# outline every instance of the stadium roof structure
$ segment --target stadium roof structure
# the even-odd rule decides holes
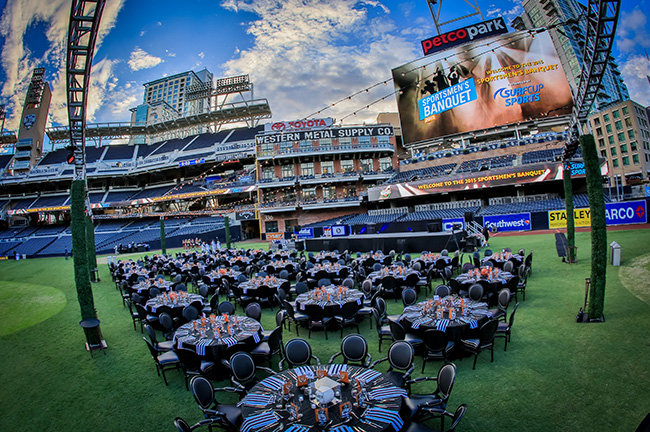
[[[253,100],[224,104],[217,110],[178,118],[154,124],[108,123],[87,124],[86,129],[86,139],[111,139],[135,135],[153,135],[165,132],[211,123],[227,124],[245,121],[254,121],[271,117],[271,110],[267,99],[257,99]],[[63,143],[69,141],[70,137],[69,128],[65,126],[49,128],[46,133],[52,143]]]

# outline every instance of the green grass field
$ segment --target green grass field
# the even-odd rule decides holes
[[[503,352],[503,340],[498,340],[494,363],[489,362],[489,353],[482,354],[474,371],[471,358],[456,361],[459,374],[448,406],[452,411],[463,402],[469,409],[458,431],[633,431],[650,409],[647,387],[650,382],[650,291],[648,287],[650,230],[633,230],[609,232],[608,242],[615,240],[622,246],[622,267],[608,267],[605,306],[606,323],[576,324],[575,317],[584,300],[585,278],[589,276],[590,234],[577,233],[578,264],[568,265],[557,258],[553,234],[490,238],[493,251],[504,247],[534,249],[533,272],[529,281],[526,302],[521,302],[508,351]],[[203,418],[190,392],[186,391],[181,372],[168,372],[169,387],[156,375],[155,367],[138,329],[135,333],[127,310],[123,305],[105,264],[100,265],[101,282],[93,285],[96,307],[108,348],[106,355],[96,351],[94,359],[84,349],[84,335],[78,324],[81,315],[73,281],[73,261],[55,258],[0,262],[0,367],[2,371],[0,431],[172,431],[176,415],[193,422]],[[310,342],[316,355],[324,362],[339,349],[339,333],[332,331],[328,342],[320,331],[313,334]],[[373,360],[384,356],[377,352],[377,336],[365,321],[360,328],[370,343]],[[274,314],[265,309],[262,323],[266,329],[272,328]],[[388,300],[389,314],[401,313],[401,304]],[[440,365],[429,361],[425,375],[435,375]],[[285,342],[296,335],[294,326],[284,334]],[[421,359],[416,357],[415,377],[420,375]]]

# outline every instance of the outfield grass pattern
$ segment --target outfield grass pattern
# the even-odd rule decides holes
[[[650,410],[647,388],[650,378],[650,306],[626,288],[631,283],[647,290],[648,280],[638,281],[635,275],[647,272],[645,261],[639,258],[647,253],[650,230],[610,232],[608,241],[616,240],[622,246],[622,268],[608,268],[604,324],[576,324],[575,316],[584,299],[585,278],[589,276],[589,233],[577,233],[578,263],[570,265],[561,262],[556,255],[553,234],[491,238],[491,249],[496,250],[506,247],[534,250],[533,271],[529,281],[525,303],[521,301],[508,351],[503,352],[503,340],[496,341],[495,362],[490,364],[489,353],[480,354],[476,370],[472,370],[472,359],[456,360],[458,376],[449,404],[451,411],[464,402],[469,407],[458,431],[576,431],[632,431]],[[111,280],[105,264],[100,265],[102,283],[92,284],[103,334],[109,346],[106,356],[98,351],[93,359],[83,348],[84,336],[78,324],[81,318],[73,280],[72,260],[50,259],[0,262],[0,307],[3,322],[0,329],[15,329],[0,336],[2,377],[0,431],[86,430],[123,431],[174,431],[173,420],[177,415],[195,423],[202,417],[191,393],[185,390],[182,373],[173,371],[168,373],[169,387],[156,375],[155,367],[139,332],[134,332],[131,320]],[[316,355],[324,362],[340,348],[339,331],[332,331],[327,342],[322,332],[314,332],[310,341]],[[54,312],[44,309],[41,301],[12,303],[12,292],[22,297],[53,295]],[[377,334],[365,320],[360,329],[369,342],[373,359],[382,358],[387,352],[377,353]],[[265,308],[262,322],[267,330],[273,328],[274,314]],[[401,312],[401,303],[388,300],[389,315]],[[440,365],[429,361],[424,375],[435,376]],[[35,315],[44,319],[31,321],[18,330],[15,324]],[[296,335],[294,326],[283,334],[285,342]],[[416,358],[415,376],[420,376],[421,358]],[[234,402],[233,395],[222,400]]]

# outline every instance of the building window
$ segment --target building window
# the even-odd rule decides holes
[[[392,167],[392,158],[390,157],[385,157],[380,159],[380,167],[381,171],[386,171],[391,169]]]
[[[630,118],[628,117],[629,118],[625,118],[625,125],[627,128],[631,128],[632,126],[632,122]]]
[[[618,130],[622,130],[623,128],[622,122],[619,120],[615,122],[616,129]]]
[[[628,130],[628,136],[630,139],[634,139],[635,137],[635,135],[634,130]]]
[[[266,232],[269,233],[275,233],[279,232],[278,229],[278,222],[276,221],[266,221],[265,224]]]
[[[286,142],[281,142],[280,147],[280,148],[282,151],[286,151],[292,149],[293,147],[293,142],[289,141],[284,141]]]
[[[622,158],[623,165],[625,166],[629,166],[630,162],[629,164],[629,158],[630,157],[626,156]]]
[[[322,161],[321,164],[321,173],[324,174],[333,174],[334,172],[334,165],[333,161]]]
[[[340,162],[341,168],[341,172],[345,173],[354,171],[354,161],[352,160],[341,160]]]
[[[607,157],[605,149],[604,151],[603,149],[600,153],[602,157],[606,158]]]
[[[282,177],[291,177],[295,176],[295,174],[294,165],[283,165],[281,169]]]
[[[598,127],[596,129],[596,133],[599,137],[603,135],[602,128]]]
[[[618,141],[621,142],[625,141],[625,133],[621,132],[619,134],[618,132],[617,138],[618,136]]]
[[[619,166],[618,160],[617,159],[613,159],[612,162],[614,168],[618,168]]]
[[[614,120],[615,119],[616,119],[620,118],[620,114],[618,110],[616,110],[612,112]]]
[[[332,139],[330,138],[324,138],[319,140],[319,146],[322,147],[331,147],[332,145]]]
[[[262,167],[262,178],[265,179],[270,179],[274,178],[274,167],[272,166],[266,166]]]
[[[627,153],[628,151],[627,146],[628,145],[624,144],[620,146],[620,149],[621,153]]]
[[[639,158],[638,154],[633,154],[632,159],[633,157],[633,163],[635,164],[639,164]]]
[[[312,149],[312,141],[300,141],[300,145],[299,145],[301,150],[305,150]]]
[[[608,143],[611,145],[615,144],[615,140],[613,136],[611,135],[609,136],[608,137]]]
[[[307,201],[316,200],[316,190],[313,186],[312,188],[307,188],[302,190],[302,197],[303,201]]]
[[[611,124],[607,124],[606,126],[606,130],[608,134],[611,134],[613,132]]]
[[[630,145],[630,147],[632,151],[636,151],[637,149],[637,144],[636,142],[632,142]]]
[[[322,187],[323,193],[323,198],[326,199],[335,199],[336,197],[336,188],[337,187],[333,186]]]
[[[346,186],[344,189],[344,193],[346,197],[356,197],[357,195],[356,187],[354,186]]]
[[[622,111],[624,115],[628,115],[629,113],[628,107],[627,106],[623,106],[625,107],[622,107]]]
[[[260,150],[262,152],[272,152],[273,150],[273,144],[271,143],[263,143],[262,145],[261,143]]]
[[[361,166],[361,170],[364,172],[369,172],[373,171],[373,160],[371,159],[361,159],[360,162]]]
[[[609,150],[611,151],[611,155],[614,157],[615,156],[617,156],[617,151],[615,147],[613,147]]]
[[[596,117],[593,121],[595,126],[600,126],[601,122],[600,123],[600,118]]]
[[[359,138],[359,144],[370,144],[371,142],[371,137],[367,136],[362,136],[360,137]]]
[[[314,175],[314,166],[312,162],[308,162],[310,163],[302,163],[301,166],[301,175],[304,176],[309,176]]]
[[[605,142],[604,139],[600,138],[598,141],[599,145],[599,147],[603,147],[605,146]]]
[[[342,146],[347,146],[351,145],[351,138],[349,137],[339,138],[339,145]]]
[[[605,122],[609,122],[610,120],[610,119],[608,114],[604,114],[603,118]]]
[[[287,202],[292,202],[296,201],[296,193],[295,189],[290,189],[292,190],[285,190],[284,193],[284,201]]]

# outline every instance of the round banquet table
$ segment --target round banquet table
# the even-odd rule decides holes
[[[238,287],[239,286],[247,296],[256,297],[257,295],[257,291],[259,287],[265,285],[269,287],[271,296],[273,296],[276,294],[279,287],[288,282],[288,280],[275,277],[271,276],[272,277],[254,277],[247,281],[239,283]]]
[[[325,291],[329,294],[329,300],[326,294],[321,294],[323,289],[319,288],[299,295],[295,299],[298,310],[305,311],[308,305],[320,305],[325,311],[325,316],[333,316],[337,314],[342,306],[351,302],[355,302],[360,306],[363,304],[364,296],[362,292],[356,289],[346,289],[340,296],[338,291],[339,287],[332,285],[325,287]]]
[[[171,308],[173,318],[174,317],[181,317],[183,308],[194,302],[200,302],[203,306],[204,298],[198,294],[183,292],[178,292],[176,299],[172,299],[168,293],[163,293],[146,301],[145,307],[149,313],[156,315],[160,307],[165,306]]]
[[[157,278],[150,278],[146,280],[146,281],[134,284],[132,288],[139,294],[149,296],[149,290],[154,287],[158,288],[161,292],[166,291],[171,291],[172,289],[173,282],[165,280],[161,280]]]
[[[480,271],[476,272],[477,269],[471,271],[467,273],[464,273],[456,277],[456,280],[464,290],[468,290],[472,284],[479,283],[484,286],[484,295],[490,297],[494,295],[503,288],[506,288],[508,282],[513,276],[511,273],[500,270],[497,268],[494,273],[487,277],[480,274]]]
[[[516,270],[520,266],[524,257],[519,255],[508,252],[503,253],[495,253],[489,256],[485,257],[481,259],[481,264],[484,264],[488,261],[493,261],[496,267],[500,269],[504,267],[502,266],[508,261],[512,261]]]
[[[278,373],[263,380],[250,390],[247,396],[239,403],[245,420],[241,427],[241,432],[259,432],[263,430],[290,432],[301,432],[326,430],[337,432],[359,431],[370,432],[391,431],[401,429],[404,423],[399,414],[402,402],[402,398],[406,396],[406,390],[395,386],[378,371],[357,366],[333,364],[321,366],[304,366]],[[308,385],[298,387],[298,376],[306,376],[310,384],[317,380],[317,371],[320,367],[326,373],[326,377],[340,384],[339,396],[322,408],[327,410],[329,422],[322,426],[317,423],[315,408],[322,409],[314,403],[310,403]],[[341,418],[341,405],[350,402],[351,412],[347,421]],[[357,406],[357,398],[353,396],[353,388],[357,393],[359,388],[365,400],[361,406]],[[341,381],[340,370],[346,371],[350,380],[347,384]],[[298,412],[298,420],[289,414],[296,411],[295,406]],[[282,396],[285,383],[287,383],[288,393]],[[300,395],[304,399],[300,403]]]
[[[368,278],[372,280],[374,286],[379,285],[382,279],[386,276],[391,276],[395,278],[398,286],[403,286],[405,283],[408,276],[412,274],[416,274],[420,278],[420,273],[410,268],[397,266],[392,266],[388,267],[385,267],[381,270],[368,274]]]
[[[345,265],[341,265],[337,263],[325,263],[321,264],[317,264],[312,268],[311,268],[306,271],[307,275],[311,278],[315,278],[317,273],[323,271],[327,273],[327,278],[332,279],[341,277],[341,272],[345,269],[348,271],[344,274],[347,276],[350,271],[350,267]]]
[[[461,301],[460,297],[453,296],[453,301],[457,314],[456,319],[442,318],[438,319],[435,313],[432,300],[417,303],[417,304],[405,307],[402,314],[394,317],[404,327],[406,331],[422,336],[426,330],[433,329],[441,330],[446,332],[449,340],[458,343],[461,339],[465,339],[491,318],[491,314],[488,310],[488,305],[484,302],[475,302],[470,300],[464,299],[466,303],[465,315],[462,314]]]
[[[261,338],[262,327],[259,322],[249,317],[233,315],[227,317],[228,323],[226,317],[212,315],[208,318],[195,320],[179,327],[175,332],[173,340],[176,347],[194,350],[197,354],[214,360],[222,358],[227,349],[238,344],[253,346],[260,342]]]

